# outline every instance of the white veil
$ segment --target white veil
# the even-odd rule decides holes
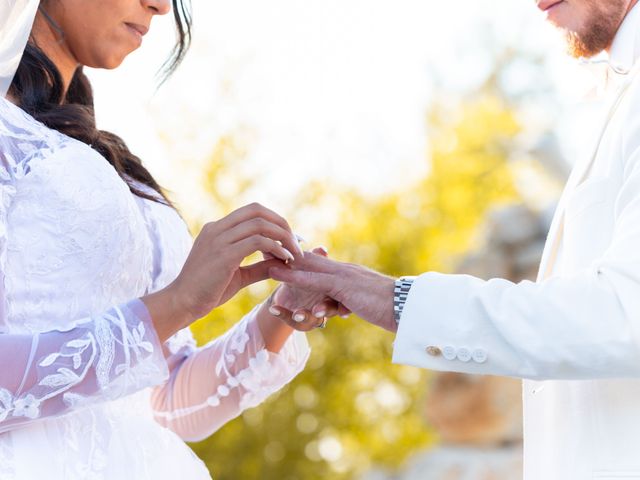
[[[6,96],[21,59],[29,37],[40,0],[0,0],[0,97]]]

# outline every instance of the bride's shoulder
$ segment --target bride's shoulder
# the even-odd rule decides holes
[[[87,144],[49,128],[35,119],[23,110],[4,99],[0,99],[0,198],[0,231],[3,219],[12,231],[14,244],[24,245],[24,251],[30,251],[28,246],[36,236],[41,245],[48,238],[49,250],[58,248],[60,252],[72,252],[79,258],[87,259],[106,244],[110,250],[109,255],[124,258],[130,258],[126,252],[132,249],[137,256],[149,249],[145,221],[126,183],[121,179],[116,170],[98,151]]]
[[[54,151],[61,142],[60,138],[51,130],[6,98],[0,96],[0,179],[4,185],[12,183],[27,175],[34,160],[40,157],[47,156]]]
[[[0,133],[0,135],[19,136],[19,138],[27,138],[31,136],[42,137],[53,137],[59,139],[65,136],[56,130],[48,127],[15,103],[9,98],[0,97],[0,125],[6,127]]]
[[[74,160],[84,159],[95,165],[101,165],[101,156],[88,145],[47,126],[8,99],[0,97],[0,164],[14,181],[19,180],[31,173],[40,170],[50,170]],[[77,162],[77,168],[82,169],[83,162]],[[99,157],[92,162],[91,157]]]
[[[78,206],[86,205],[89,199],[96,209],[116,215],[128,215],[137,210],[128,186],[122,179],[114,167],[95,149],[85,143],[46,126],[21,108],[5,98],[0,97],[0,186],[9,187],[24,202],[43,200],[42,208],[48,208],[58,201],[68,206]]]

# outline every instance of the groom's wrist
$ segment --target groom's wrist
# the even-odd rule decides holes
[[[414,276],[403,276],[395,280],[394,295],[394,300],[393,304],[394,310],[394,319],[397,325],[399,325],[403,310],[411,288],[416,277]]]

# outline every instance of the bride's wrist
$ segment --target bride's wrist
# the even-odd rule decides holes
[[[163,342],[182,329],[187,327],[197,319],[190,308],[186,304],[173,285],[169,286],[157,292],[148,295],[141,298],[141,301],[146,305],[159,338]]]

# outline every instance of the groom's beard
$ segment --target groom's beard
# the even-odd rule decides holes
[[[570,54],[577,58],[583,57],[588,58],[595,56],[610,46],[626,14],[626,4],[625,0],[608,0],[604,2],[596,0],[583,0],[587,6],[588,10],[585,21],[579,31],[566,31],[566,37]]]

